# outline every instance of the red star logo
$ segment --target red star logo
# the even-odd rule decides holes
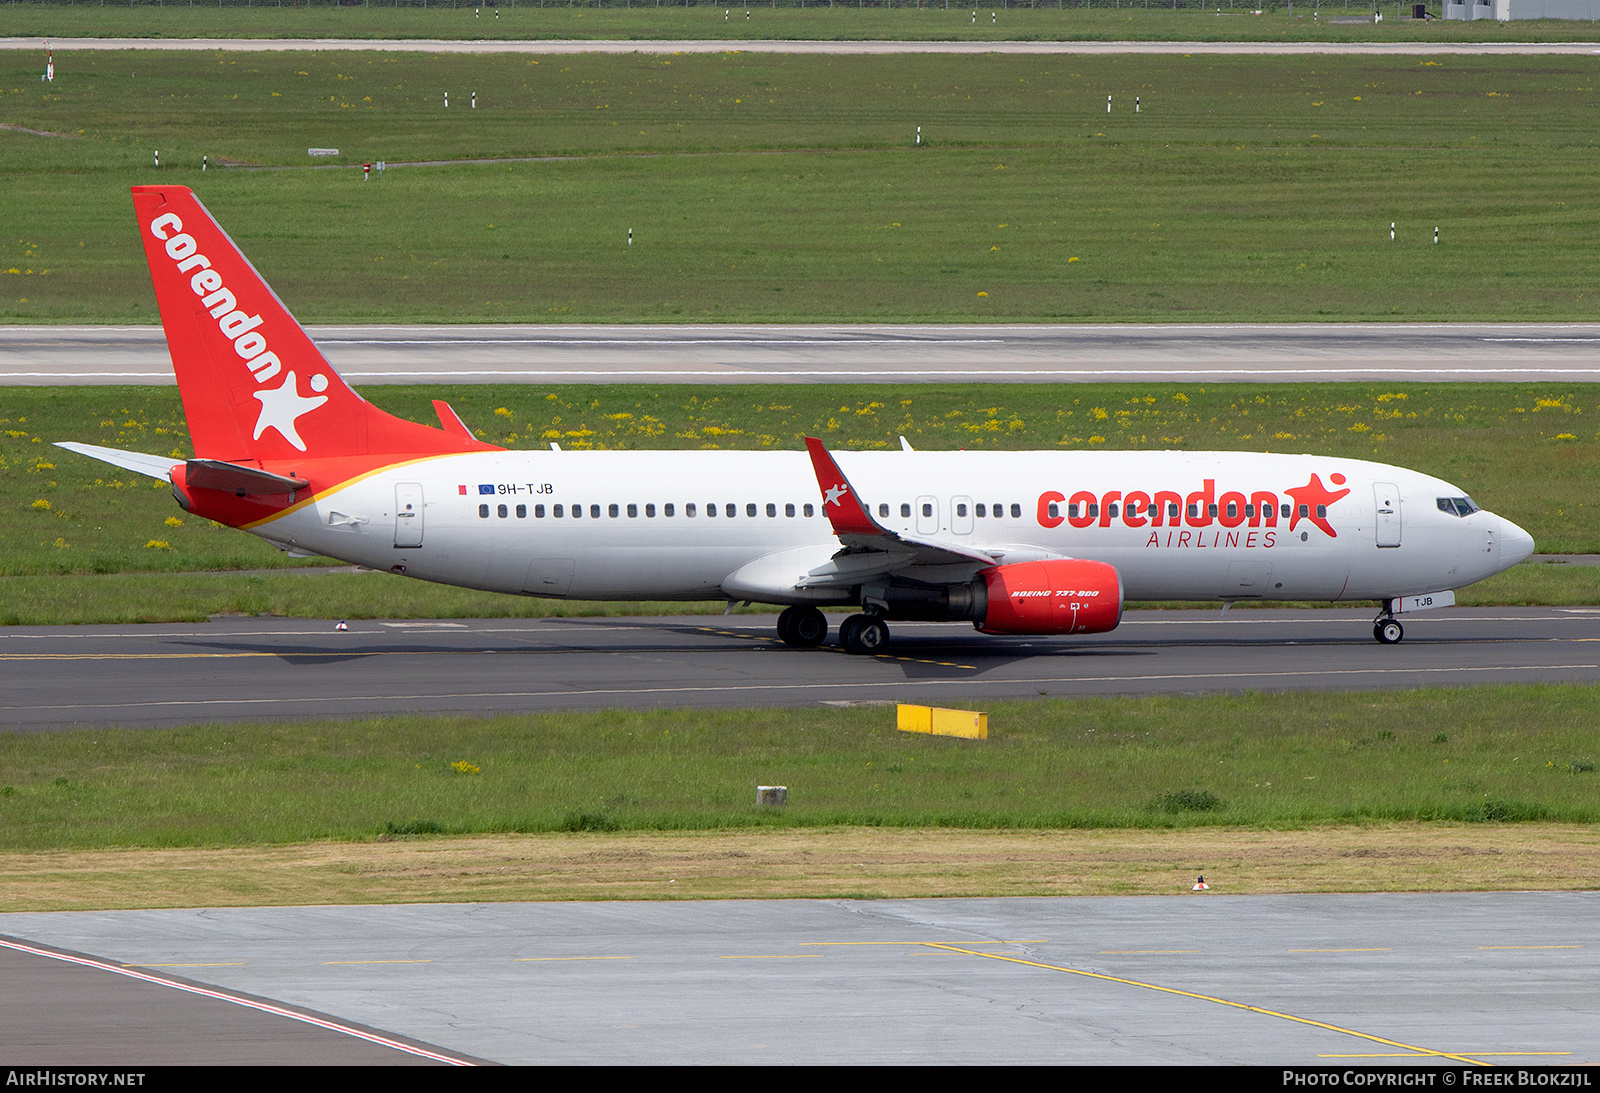
[[[1328,506],[1348,495],[1351,491],[1345,488],[1334,492],[1324,487],[1318,475],[1312,473],[1308,485],[1284,490],[1285,494],[1293,498],[1296,504],[1293,509],[1289,529],[1292,533],[1301,517],[1301,506],[1305,507],[1308,518],[1330,537],[1336,537],[1336,533],[1328,523],[1324,516],[1318,514],[1318,506]],[[1346,480],[1344,475],[1336,473],[1329,476],[1333,485],[1342,485]]]

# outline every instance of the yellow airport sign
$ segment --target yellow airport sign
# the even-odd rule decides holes
[[[987,715],[981,712],[904,704],[897,704],[897,728],[902,731],[951,736],[972,739],[987,739]]]

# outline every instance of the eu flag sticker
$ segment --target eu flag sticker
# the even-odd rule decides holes
[[[478,491],[479,495],[491,495],[495,494],[497,488],[492,484],[478,484]]]

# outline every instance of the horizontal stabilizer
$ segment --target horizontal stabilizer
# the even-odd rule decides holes
[[[438,417],[442,429],[447,433],[461,437],[471,441],[476,439],[470,430],[448,403],[442,400],[432,400],[432,404]]]
[[[127,451],[77,442],[56,442],[56,446],[141,474],[166,481],[171,481],[171,468],[179,461],[174,458]]]
[[[192,459],[187,461],[185,481],[189,487],[222,490],[247,495],[271,495],[289,493],[305,488],[309,484],[306,480],[278,475],[257,468],[208,459]]]

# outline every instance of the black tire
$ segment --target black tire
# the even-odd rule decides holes
[[[1398,620],[1388,619],[1376,622],[1374,626],[1374,638],[1382,644],[1391,645],[1399,643],[1403,638],[1404,634],[1403,627]]]
[[[780,616],[778,622],[778,636],[787,644],[794,647],[811,648],[822,644],[828,633],[828,623],[821,611],[814,607],[797,605],[787,608]]]
[[[854,636],[861,622],[866,618],[862,615],[852,615],[843,620],[838,627],[837,638],[839,646],[848,652],[854,652]]]
[[[842,636],[841,640],[847,652],[858,655],[875,655],[886,650],[890,635],[886,625],[882,619],[871,616],[860,615],[851,617],[847,622],[854,622],[847,637]]]

